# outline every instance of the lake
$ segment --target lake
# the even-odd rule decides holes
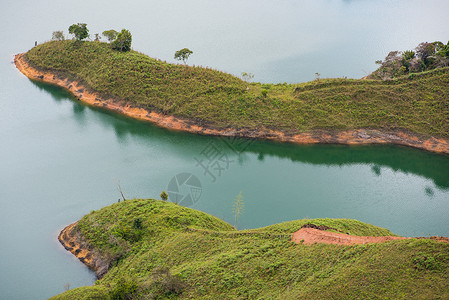
[[[333,1],[327,0],[293,1],[173,1],[93,2],[84,1],[5,1],[1,10],[3,46],[0,50],[0,131],[2,142],[0,149],[0,299],[43,299],[62,292],[69,283],[71,288],[92,284],[96,276],[57,242],[58,231],[91,211],[114,203],[121,197],[118,184],[127,198],[157,198],[163,189],[175,194],[173,180],[193,179],[190,185],[179,185],[178,195],[192,195],[191,203],[184,199],[186,205],[212,214],[233,224],[232,203],[241,191],[246,208],[239,220],[239,228],[254,228],[301,218],[352,218],[390,229],[395,233],[408,236],[449,235],[449,157],[403,147],[389,146],[356,146],[322,145],[302,146],[261,141],[236,140],[174,132],[81,104],[60,88],[30,81],[16,69],[12,62],[14,54],[25,52],[39,42],[50,39],[53,31],[63,29],[66,35],[68,26],[77,22],[86,22],[91,34],[114,28],[128,28],[133,35],[133,49],[172,63],[175,51],[188,46],[194,53],[187,63],[207,66],[237,75],[247,71],[253,73],[255,82],[301,82],[314,79],[317,72],[323,77],[364,77],[376,68],[374,61],[385,57],[389,51],[413,49],[419,42],[440,40],[446,43],[449,36],[449,24],[446,17],[449,5],[448,1]],[[201,166],[212,150],[221,160],[208,170]]]

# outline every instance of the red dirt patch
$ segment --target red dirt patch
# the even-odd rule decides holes
[[[340,232],[344,233],[340,230],[336,230],[338,229],[333,228],[323,225],[318,225],[307,223],[309,224],[305,224],[300,228],[312,228],[324,231],[325,230],[331,230]]]
[[[395,240],[412,239],[409,237],[385,236],[355,236],[342,233],[337,233],[328,231],[324,231],[329,229],[336,230],[325,226],[317,226],[313,224],[305,224],[301,229],[296,232],[292,234],[292,241],[296,243],[302,243],[308,245],[316,243],[334,244],[343,245],[378,243]],[[443,237],[432,236],[430,237],[419,237],[414,239],[431,239],[436,241],[449,243],[449,238]]]
[[[292,241],[296,243],[302,243],[308,245],[316,243],[334,244],[345,245],[357,244],[378,243],[387,241],[396,240],[409,239],[405,237],[385,236],[354,236],[341,233],[336,233],[313,228],[302,228],[293,234]]]

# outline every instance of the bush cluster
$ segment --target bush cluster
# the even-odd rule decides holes
[[[419,44],[415,49],[415,51],[411,50],[403,51],[391,51],[383,61],[376,61],[380,66],[377,70],[370,75],[369,78],[386,80],[412,73],[416,73],[449,66],[449,40],[446,46],[441,42],[437,41],[432,43],[424,42]]]

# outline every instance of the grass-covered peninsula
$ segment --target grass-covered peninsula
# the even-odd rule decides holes
[[[229,224],[205,213],[158,200],[128,200],[90,213],[61,232],[60,238],[66,248],[88,265],[93,266],[101,278],[92,286],[73,289],[53,298],[58,299],[247,299],[400,298],[445,298],[449,290],[449,243],[426,239],[407,239],[357,245],[292,243],[292,234],[308,223],[336,233],[360,236],[392,236],[388,230],[353,220],[341,219],[298,220],[251,230],[237,231]],[[400,75],[388,80],[323,79],[297,84],[272,84],[250,83],[232,75],[208,68],[167,63],[134,51],[115,51],[108,43],[75,41],[53,41],[36,46],[25,54],[16,56],[16,66],[29,77],[60,85],[70,90],[82,101],[124,113],[125,109],[137,118],[156,120],[163,126],[168,122],[183,120],[184,129],[205,134],[237,133],[244,136],[265,138],[268,131],[275,139],[302,142],[343,142],[372,143],[391,142],[449,154],[449,68],[440,68],[420,73]],[[280,138],[302,136],[296,139]]]
[[[124,52],[112,50],[109,44],[100,42],[70,41],[50,41],[33,48],[26,53],[27,62],[36,69],[49,71],[60,76],[79,81],[90,90],[101,96],[122,100],[133,106],[194,121],[196,124],[220,129],[227,128],[257,130],[261,128],[280,131],[286,134],[294,134],[318,130],[337,131],[367,128],[391,131],[402,131],[436,137],[449,138],[449,68],[441,68],[426,72],[407,75],[389,80],[319,79],[311,82],[296,84],[272,84],[248,83],[232,75],[205,67],[170,64],[134,51]]]
[[[411,239],[364,245],[296,244],[291,242],[291,234],[306,224],[330,227],[339,232],[362,236],[380,236],[393,235],[387,230],[354,220],[340,219],[310,219],[293,221],[252,230],[236,231],[231,225],[205,213],[167,202],[156,200],[127,200],[90,213],[82,218],[74,228],[72,234],[78,238],[91,253],[103,259],[110,268],[106,275],[93,286],[76,288],[54,297],[54,299],[174,299],[267,299],[380,298],[399,299],[422,298],[433,299],[447,297],[449,289],[449,244],[427,239]]]

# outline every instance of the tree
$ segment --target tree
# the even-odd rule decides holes
[[[123,193],[121,188],[120,181],[117,182],[117,183],[119,191],[123,199],[123,201],[126,201],[126,199]]]
[[[445,48],[445,45],[440,41],[436,41],[432,43],[434,47],[434,52],[437,53]]]
[[[52,34],[52,40],[55,40],[60,41],[65,40],[65,38],[63,32],[64,31],[54,31]]]
[[[101,38],[101,36],[97,33],[95,33],[95,37],[94,41],[99,41]]]
[[[235,227],[238,231],[238,217],[243,213],[244,209],[244,203],[242,193],[241,191],[238,196],[234,199],[233,208],[233,212],[235,216]]]
[[[402,65],[403,58],[400,51],[393,51],[389,52],[384,61],[376,61],[376,63],[381,65],[377,71],[375,71],[380,78],[384,80],[389,79],[394,77],[395,75],[399,70],[403,64]]]
[[[194,53],[193,52],[187,48],[184,48],[175,52],[174,58],[178,60],[183,60],[184,64],[185,64],[190,55]]]
[[[160,196],[163,201],[167,201],[168,199],[168,195],[166,191],[162,191],[160,195]]]
[[[376,79],[381,79],[385,80],[406,75],[410,73],[415,73],[449,66],[449,46],[445,46],[442,42],[438,41],[432,43],[424,42],[419,44],[415,49],[417,51],[409,50],[401,52],[397,51],[393,51],[388,54],[384,61],[377,61],[375,62],[381,66],[369,76],[369,78]]]
[[[248,82],[254,78],[254,74],[245,72],[242,72],[241,75],[243,80],[247,82]]]
[[[449,40],[447,44],[447,45],[438,50],[437,56],[438,55],[442,57],[449,57]]]
[[[79,23],[77,24],[72,24],[69,28],[69,33],[74,35],[75,39],[79,41],[80,41],[87,38],[90,35],[88,34],[89,30],[87,28],[87,24],[83,23]]]
[[[407,51],[402,52],[402,65],[396,75],[404,75],[406,74],[411,70],[409,69],[411,60],[415,58],[415,52],[411,50],[407,50]]]
[[[402,58],[407,61],[412,59],[415,58],[415,52],[412,50],[407,50],[402,53]]]
[[[386,57],[384,63],[393,63],[400,62],[401,60],[401,58],[400,51],[390,51]]]
[[[116,40],[116,38],[118,34],[118,32],[112,29],[110,30],[105,31],[101,34],[106,37],[109,42],[112,42],[115,38]]]
[[[416,48],[416,53],[418,58],[422,59],[425,64],[427,64],[427,61],[428,57],[434,54],[435,54],[435,46],[433,43],[423,42],[424,43],[420,43]]]
[[[122,29],[120,33],[119,32],[116,38],[111,44],[112,48],[119,51],[125,52],[130,51],[131,48],[132,38],[131,32],[125,29]]]
[[[424,71],[426,66],[424,64],[422,60],[416,57],[409,61],[409,66],[408,68],[410,73],[416,73]]]

